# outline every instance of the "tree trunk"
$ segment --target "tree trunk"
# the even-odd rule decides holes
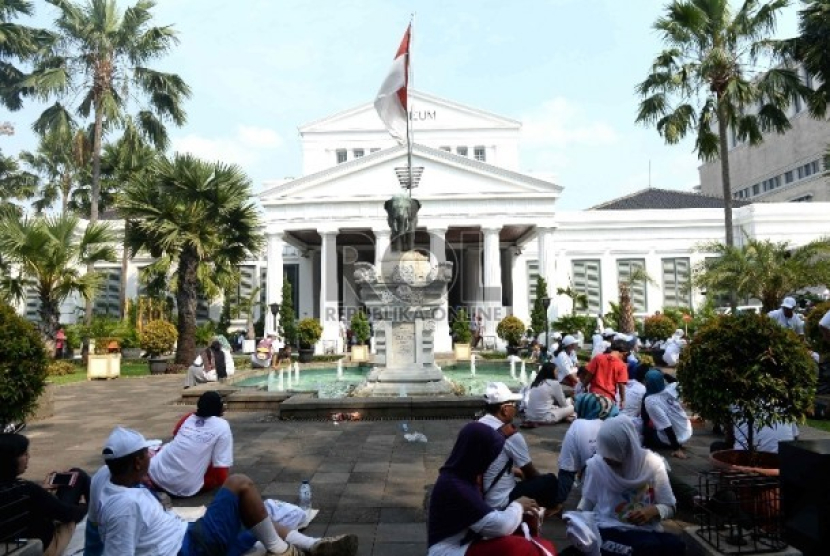
[[[103,128],[103,113],[99,99],[95,104],[95,115],[93,149],[93,171],[90,195],[90,216],[89,221],[90,225],[97,223],[99,218],[98,208],[100,197],[101,148]],[[94,305],[94,295],[86,300],[85,313],[85,324],[90,325],[92,320]],[[94,272],[94,265],[90,263],[87,267],[87,274]],[[84,350],[88,352],[88,345],[85,341]]]
[[[630,293],[630,287],[628,283],[624,282],[619,282],[619,289],[620,331],[626,334],[631,334],[636,331]]]
[[[181,253],[177,272],[178,278],[177,302],[178,308],[178,341],[175,362],[179,364],[188,365],[195,359],[196,312],[198,280],[197,276],[198,256],[191,247],[186,247]]]
[[[39,291],[40,305],[38,312],[40,318],[39,327],[42,337],[47,344],[53,346],[55,341],[57,332],[59,328],[60,310],[60,305],[58,301],[54,299],[50,292]]]
[[[127,297],[126,293],[127,281],[127,275],[129,259],[129,255],[126,238],[127,236],[127,228],[130,222],[129,220],[125,220],[123,232],[121,270],[119,299],[120,315],[121,319],[126,321],[128,316],[127,313]]]
[[[734,239],[732,219],[732,198],[731,183],[729,167],[729,158],[727,138],[728,128],[726,106],[721,102],[720,95],[718,95],[718,119],[719,151],[721,166],[724,203],[725,231],[726,244],[729,248],[734,246]]]

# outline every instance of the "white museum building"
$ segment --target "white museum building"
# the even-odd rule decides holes
[[[449,260],[455,265],[446,306],[485,315],[485,343],[494,343],[496,322],[511,312],[529,324],[537,273],[547,280],[549,293],[570,286],[588,297],[587,313],[607,312],[617,297],[619,278],[642,266],[657,284],[631,284],[635,313],[652,313],[666,306],[698,306],[705,299],[687,286],[693,266],[708,255],[697,250],[703,242],[723,240],[723,201],[713,196],[651,188],[583,211],[557,211],[557,202],[567,186],[519,170],[521,122],[427,94],[410,92],[410,120],[414,130],[412,163],[421,178],[412,195],[421,202],[415,248],[429,253],[433,261]],[[318,317],[325,328],[318,350],[339,349],[341,317],[361,306],[353,276],[355,262],[378,263],[389,246],[390,234],[384,202],[402,191],[395,172],[407,166],[407,151],[389,136],[371,102],[298,127],[303,153],[303,177],[265,183],[260,196],[268,245],[261,257],[244,265],[238,295],[246,298],[259,285],[261,306],[281,301],[283,279],[292,281],[297,318]],[[830,234],[830,203],[752,203],[737,201],[734,216],[737,241],[747,236],[799,244]],[[108,269],[108,286],[95,304],[100,312],[117,305],[121,275],[120,264]],[[138,257],[127,266],[127,298],[134,298],[142,291],[137,278],[139,269],[150,261]],[[435,333],[436,352],[452,351],[446,312]],[[550,319],[572,312],[570,297],[553,295]],[[218,319],[221,302],[201,302],[198,317]],[[266,331],[273,330],[273,319],[266,315]],[[24,310],[34,310],[32,298]]]

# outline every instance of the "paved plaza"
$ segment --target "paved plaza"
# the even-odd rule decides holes
[[[308,529],[309,534],[319,536],[353,532],[360,536],[360,555],[422,555],[426,553],[426,503],[429,492],[464,420],[427,420],[410,422],[410,430],[425,433],[428,443],[407,443],[395,421],[342,422],[336,425],[328,421],[286,422],[264,412],[231,412],[226,415],[234,433],[234,471],[251,475],[265,496],[295,502],[301,480],[310,479],[313,489],[313,506],[322,510]],[[93,472],[101,465],[100,448],[115,423],[135,428],[150,438],[169,439],[177,418],[194,408],[178,404],[181,375],[70,384],[55,390],[55,416],[29,424],[26,433],[31,440],[31,459],[27,478],[36,480],[55,469],[76,466]],[[544,472],[556,472],[560,446],[567,424],[524,430],[535,465]],[[708,444],[715,439],[706,429],[697,426],[690,447],[691,458],[685,461],[671,460],[673,478],[690,485],[697,484],[696,471],[708,468]],[[559,549],[567,546],[561,521],[550,520],[544,524],[544,536],[551,538]],[[204,505],[211,497],[203,496],[174,502],[176,506]],[[801,438],[830,438],[829,434],[804,426]],[[573,494],[567,504],[572,508],[578,500]],[[669,524],[671,529],[683,525],[682,521]],[[678,519],[691,519],[683,511]]]

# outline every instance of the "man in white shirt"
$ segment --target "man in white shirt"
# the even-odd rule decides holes
[[[804,323],[800,316],[794,312],[796,305],[796,300],[792,297],[785,297],[781,303],[780,308],[769,312],[767,316],[774,320],[784,328],[789,328],[799,335],[804,335]]]
[[[196,413],[185,418],[171,442],[163,447],[150,461],[149,476],[153,483],[170,494],[181,497],[193,496],[203,489],[211,489],[222,485],[228,477],[230,468],[233,463],[233,439],[229,423],[221,417],[223,413],[223,402],[217,391],[204,392],[198,401]]]
[[[96,512],[100,537],[104,545],[103,556],[202,556],[206,554],[245,553],[258,540],[264,545],[269,555],[302,556],[301,549],[310,551],[312,555],[342,554],[352,556],[357,553],[357,537],[353,535],[320,539],[311,538],[273,523],[253,482],[246,475],[234,475],[228,478],[207,509],[205,515],[192,525],[165,509],[153,493],[141,484],[150,466],[149,448],[155,443],[146,441],[139,432],[117,426],[109,436],[102,453],[111,476],[103,486],[96,502]]]
[[[482,485],[486,502],[493,508],[503,509],[512,501],[523,496],[533,499],[542,507],[554,508],[559,484],[554,474],[540,474],[531,461],[527,442],[512,423],[518,411],[518,402],[521,398],[521,394],[513,393],[503,382],[489,382],[485,390],[486,413],[479,421],[504,434],[507,439],[502,451],[485,472]],[[523,480],[519,482],[513,472],[514,467],[519,469]]]

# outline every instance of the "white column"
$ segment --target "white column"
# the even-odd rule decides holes
[[[310,249],[306,249],[302,253],[299,263],[299,281],[298,285],[299,293],[299,306],[295,312],[297,320],[314,316],[314,264],[315,252]]]
[[[452,351],[452,340],[449,333],[448,312],[448,301],[446,297],[441,309],[440,318],[436,320],[436,326],[434,332],[434,348],[436,353],[448,353]],[[430,228],[430,251],[433,265],[440,263],[446,262],[446,248],[445,237],[447,230],[446,228]],[[454,268],[453,273],[459,272],[457,268]]]
[[[268,244],[267,249],[267,268],[266,297],[268,304],[275,303],[281,303],[282,299],[283,275],[283,253],[284,239],[282,231],[270,230],[267,235]],[[274,324],[274,318],[270,311],[270,307],[265,307],[261,309],[265,312],[265,334],[277,333]]]
[[[529,328],[530,323],[529,292],[530,291],[527,276],[527,265],[526,260],[522,255],[522,249],[519,247],[510,247],[511,257],[510,259],[513,291],[512,294],[513,307],[512,305],[512,313],[523,321]]]
[[[339,336],[339,328],[337,274],[337,254],[336,245],[337,231],[319,230],[322,239],[321,248],[320,283],[320,321],[323,328],[322,341],[327,343],[319,345],[317,351],[322,352],[323,346],[333,341],[336,349],[338,348]]]
[[[483,228],[484,242],[483,289],[483,298],[485,309],[485,336],[495,336],[497,323],[503,318],[501,272],[501,264],[499,239],[500,227]]]
[[[383,229],[373,229],[373,233],[375,237],[375,253],[374,264],[376,269],[376,273],[380,275],[384,255],[385,255],[389,248],[390,244],[390,231]]]
[[[482,306],[481,291],[481,248],[474,246],[470,246],[466,248],[464,255],[465,290],[464,303],[471,306],[471,319],[476,311]]]
[[[545,280],[547,284],[548,296],[554,299],[556,290],[555,257],[553,236],[554,228],[538,227],[536,230],[537,234],[539,273]],[[552,302],[548,312],[548,319],[552,321],[555,311],[554,305]]]

